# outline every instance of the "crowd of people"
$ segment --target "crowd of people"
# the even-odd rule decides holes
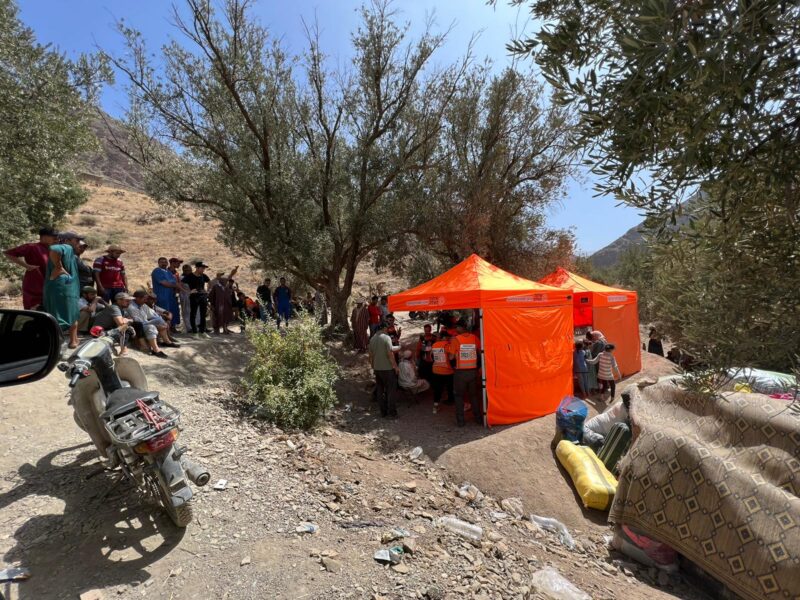
[[[593,395],[599,395],[600,399],[605,399],[607,392],[612,402],[615,397],[616,391],[616,381],[622,378],[614,353],[615,345],[608,342],[601,331],[595,330],[586,333],[585,339],[575,341],[573,357],[573,372],[575,384],[575,392],[577,396],[586,399]]]
[[[208,336],[211,329],[215,334],[230,335],[230,324],[239,323],[243,329],[248,319],[277,320],[278,327],[304,311],[315,315],[323,325],[327,323],[327,303],[323,291],[309,292],[304,299],[295,299],[283,276],[273,292],[268,278],[258,287],[255,300],[243,292],[235,280],[239,267],[234,267],[230,272],[218,271],[212,280],[206,272],[210,267],[200,260],[188,265],[178,257],[159,257],[146,286],[131,291],[122,256],[126,249],[114,244],[109,245],[103,254],[89,264],[82,257],[88,247],[83,236],[73,231],[58,232],[49,226],[39,230],[39,242],[24,244],[4,251],[8,259],[25,270],[22,282],[22,299],[24,309],[45,311],[53,316],[67,335],[69,348],[77,347],[80,334],[85,334],[97,327],[105,329],[127,326],[133,332],[126,335],[123,353],[128,345],[136,345],[155,356],[164,358],[168,355],[161,349],[181,347],[174,337],[178,333]]]
[[[368,305],[362,300],[358,300],[350,320],[354,325],[354,337],[357,350],[362,351],[366,348],[369,354],[369,361],[375,377],[375,398],[379,404],[381,415],[386,418],[397,418],[397,393],[402,392],[415,395],[432,390],[434,415],[439,411],[440,404],[454,405],[457,426],[465,426],[467,410],[477,424],[483,424],[483,407],[480,378],[480,344],[479,337],[465,319],[446,314],[441,315],[436,325],[426,324],[413,349],[402,349],[400,344],[401,328],[397,327],[394,315],[389,312],[385,299],[374,295]],[[369,326],[370,336],[361,327],[365,322]]]

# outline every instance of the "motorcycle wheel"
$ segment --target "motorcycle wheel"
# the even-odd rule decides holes
[[[164,510],[176,526],[180,528],[184,528],[188,526],[193,518],[193,513],[191,501],[187,502],[182,506],[177,508],[172,505],[171,494],[159,477],[152,475],[147,475],[148,485],[158,500]]]

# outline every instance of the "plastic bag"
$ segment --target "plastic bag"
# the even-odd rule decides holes
[[[532,575],[531,582],[532,587],[538,592],[554,600],[591,600],[591,596],[584,592],[561,575],[557,570],[552,567],[546,567],[537,571]]]
[[[533,514],[530,517],[531,522],[536,524],[543,529],[557,534],[562,544],[563,545],[573,551],[575,547],[575,542],[565,525],[556,519],[543,517]]]
[[[572,396],[566,396],[559,405],[556,412],[556,424],[564,439],[575,442],[581,442],[583,433],[583,425],[588,415],[588,406],[581,400]]]
[[[558,459],[570,475],[579,495],[586,507],[601,510],[608,510],[613,502],[617,487],[617,481],[591,449],[585,446],[578,446],[571,442],[562,439],[556,449],[556,455]]]

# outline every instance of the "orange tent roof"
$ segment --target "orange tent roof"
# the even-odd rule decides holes
[[[552,273],[539,280],[540,283],[564,289],[570,289],[576,292],[594,292],[617,293],[629,293],[629,290],[620,289],[604,285],[585,278],[559,267]]]
[[[390,296],[388,302],[390,311],[439,310],[463,308],[508,307],[552,306],[572,302],[571,291],[558,288],[528,280],[510,273],[491,264],[478,256],[473,254],[453,268],[425,283],[404,292]]]

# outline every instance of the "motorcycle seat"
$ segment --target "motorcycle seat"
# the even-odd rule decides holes
[[[149,404],[158,399],[159,395],[158,391],[146,391],[133,388],[123,388],[114,391],[109,395],[105,411],[101,414],[101,418],[108,418],[132,411],[136,408],[136,401],[141,399]]]

